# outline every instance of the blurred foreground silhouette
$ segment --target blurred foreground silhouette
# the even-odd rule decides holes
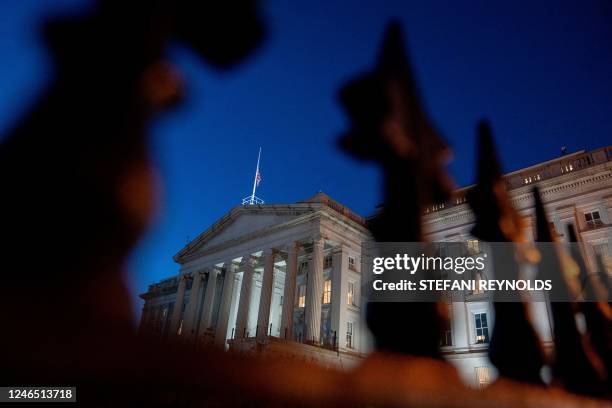
[[[184,42],[211,64],[228,69],[249,53],[262,40],[263,32],[253,1],[210,4],[191,0],[157,2],[102,1],[88,16],[51,22],[45,27],[46,38],[58,71],[50,88],[0,147],[0,174],[3,190],[1,243],[5,256],[1,296],[4,362],[1,376],[3,385],[77,385],[77,400],[86,405],[223,406],[402,406],[425,407],[609,406],[605,403],[565,393],[561,387],[589,395],[602,395],[600,383],[593,393],[562,375],[567,369],[559,368],[560,387],[548,388],[520,383],[533,381],[535,367],[528,365],[523,373],[504,369],[505,359],[497,359],[503,378],[483,392],[465,388],[452,367],[440,358],[438,343],[441,317],[435,303],[369,305],[368,320],[378,350],[353,372],[340,372],[290,360],[260,359],[229,354],[216,349],[199,349],[179,343],[161,343],[135,334],[123,274],[125,259],[147,224],[155,197],[155,181],[148,157],[146,130],[150,117],[180,100],[182,84],[178,75],[162,58],[164,47],[171,37]],[[443,169],[450,151],[429,122],[421,105],[397,25],[389,26],[380,60],[374,71],[348,84],[341,92],[341,101],[354,124],[342,144],[350,151],[380,163],[385,173],[385,202],[382,212],[371,224],[372,234],[380,241],[422,241],[420,222],[424,206],[449,198],[451,184]],[[480,180],[483,194],[477,199],[499,204],[474,210],[489,226],[502,225],[511,210],[491,181]],[[519,325],[529,333],[526,318],[520,309],[507,311],[508,321],[497,324]],[[489,239],[515,240],[506,230],[494,227]],[[408,322],[400,332],[391,328],[398,314]],[[521,345],[539,355],[531,333]],[[410,332],[410,325],[423,323],[420,337]],[[597,381],[608,378],[604,368]],[[499,341],[502,355],[509,350]],[[573,353],[573,342],[563,352]]]

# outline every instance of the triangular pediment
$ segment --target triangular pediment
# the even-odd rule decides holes
[[[297,204],[279,206],[273,205],[251,206],[238,206],[233,209],[176,254],[174,260],[180,263],[184,260],[200,253],[228,242],[238,240],[246,236],[265,232],[280,226],[290,224],[317,210],[318,204]]]

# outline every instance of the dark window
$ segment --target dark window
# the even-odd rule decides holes
[[[585,213],[585,217],[586,223],[588,228],[594,228],[603,225],[598,211],[592,211],[594,212]]]

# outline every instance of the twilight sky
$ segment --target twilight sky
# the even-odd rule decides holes
[[[185,77],[189,90],[184,105],[153,123],[151,149],[164,189],[156,220],[137,248],[129,264],[129,282],[133,290],[135,310],[141,308],[135,294],[144,292],[148,284],[179,272],[171,256],[250,193],[258,146],[262,146],[262,184],[257,194],[269,203],[289,203],[304,199],[321,190],[365,216],[379,203],[379,175],[375,166],[350,159],[336,147],[336,139],[347,124],[337,102],[337,90],[348,79],[374,65],[384,26],[392,17],[402,21],[421,91],[431,117],[454,149],[456,157],[450,168],[458,186],[472,183],[474,155],[474,125],[482,117],[491,119],[505,170],[510,171],[556,157],[563,145],[571,152],[612,144],[612,3],[608,0],[564,1],[560,0],[532,1],[449,0],[413,1],[294,1],[270,0],[262,2],[262,13],[270,34],[256,54],[231,71],[220,73],[203,64],[190,51],[174,45],[168,55]],[[51,78],[51,68],[35,27],[44,17],[80,10],[89,0],[22,0],[0,4],[0,134],[5,134],[18,115],[24,113]]]

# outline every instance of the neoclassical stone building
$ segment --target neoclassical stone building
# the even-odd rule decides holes
[[[216,343],[233,349],[248,350],[264,343],[272,350],[294,353],[285,347],[287,342],[319,346],[315,348],[301,346],[301,354],[310,360],[327,361],[331,364],[351,364],[370,348],[362,318],[360,247],[368,237],[364,219],[320,192],[310,199],[296,204],[237,206],[174,256],[174,260],[181,266],[179,275],[150,286],[149,291],[141,296],[145,301],[142,318],[142,327],[163,336],[176,333],[189,339]]]
[[[181,267],[178,275],[154,284],[141,297],[145,300],[140,327],[162,337],[178,335],[187,340],[208,342],[239,351],[289,354],[328,365],[351,367],[373,347],[364,319],[365,295],[361,293],[361,246],[370,239],[364,219],[320,192],[310,199],[296,204],[237,206],[175,255],[174,259]],[[530,225],[534,216],[531,187],[538,183],[552,223],[561,240],[565,240],[567,225],[572,222],[580,236],[588,265],[595,267],[595,253],[601,255],[609,268],[612,257],[612,146],[590,151],[580,151],[510,173],[505,176],[514,204]],[[466,293],[459,301],[448,301],[449,324],[441,340],[442,349],[447,358],[456,365],[467,381],[477,386],[488,382],[495,375],[486,356],[487,345],[494,320],[488,293]],[[473,224],[473,217],[464,197],[470,186],[456,191],[451,201],[428,208],[423,220],[428,241],[464,241],[471,252],[479,252],[479,244],[469,233]],[[548,307],[544,302],[530,307],[537,330],[544,343],[551,343],[551,327]],[[526,233],[533,238],[531,226]]]
[[[581,241],[582,250],[588,264],[593,270],[596,266],[595,253],[601,255],[608,267],[609,273],[612,269],[612,147],[605,147],[592,151],[580,151],[506,174],[505,178],[514,206],[524,218],[528,227],[525,232],[527,241],[534,239],[535,214],[531,190],[534,184],[538,184],[549,218],[560,241],[567,241],[567,225],[573,224]],[[487,345],[494,321],[489,293],[466,293],[460,301],[448,301],[450,321],[441,343],[443,352],[459,368],[465,379],[478,385],[488,382],[495,374],[487,357]],[[475,252],[479,251],[479,243],[470,234],[474,219],[465,198],[470,186],[457,190],[450,202],[430,207],[424,218],[424,228],[427,232],[427,240],[434,242],[465,242],[469,250]],[[550,311],[546,302],[531,303],[529,308],[536,331],[546,346],[552,346],[552,331]]]

